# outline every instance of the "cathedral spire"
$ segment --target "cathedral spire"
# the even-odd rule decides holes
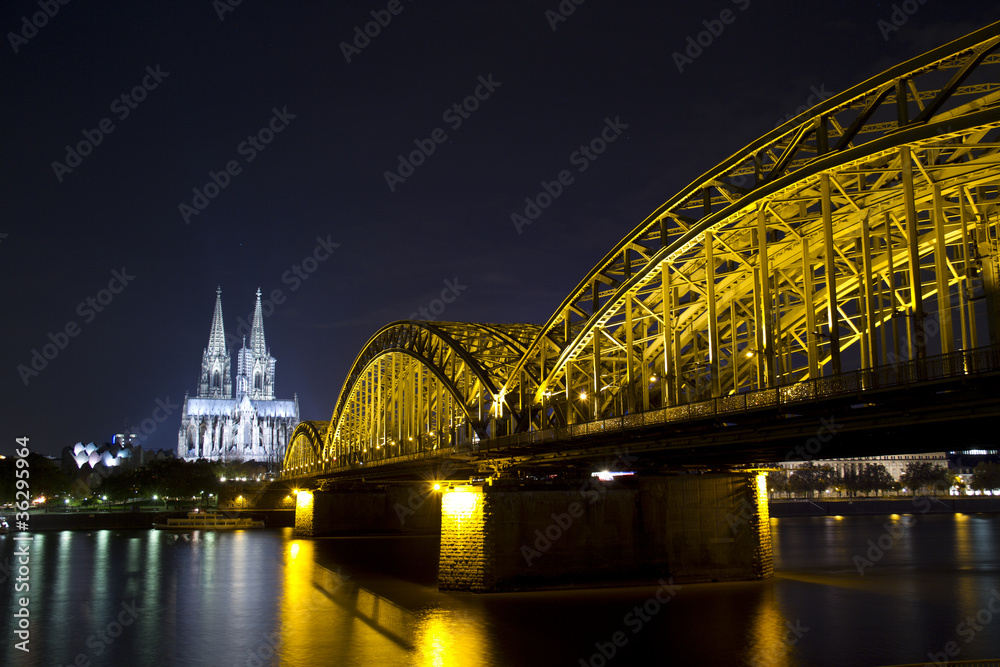
[[[238,401],[246,395],[252,400],[272,400],[274,396],[274,377],[276,360],[268,352],[266,347],[263,326],[263,317],[261,297],[262,293],[259,287],[256,293],[256,302],[249,342],[244,337],[243,346],[237,356],[236,397]]]
[[[217,287],[216,293],[217,297],[215,305],[209,342],[203,353],[202,369],[198,394],[198,398],[229,398],[232,394],[232,388],[229,352],[227,348],[223,320],[221,302],[221,287]]]
[[[261,298],[261,291],[259,287],[256,293],[257,299],[253,319],[250,341],[250,348],[254,355],[262,357],[266,355],[266,349],[263,325],[263,320]]]
[[[223,321],[221,301],[221,287],[217,287],[216,295],[217,294],[209,342],[207,350],[210,354],[224,354],[226,350],[226,342]]]

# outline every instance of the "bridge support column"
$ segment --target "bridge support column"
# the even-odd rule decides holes
[[[335,534],[435,533],[440,529],[440,494],[432,489],[430,484],[422,483],[405,486],[386,486],[371,484],[357,484],[326,490],[299,490],[296,495],[295,536],[308,537]]]
[[[773,574],[766,490],[763,473],[736,472],[699,475],[621,477],[606,483],[593,478],[558,487],[499,481],[487,486],[466,486],[444,491],[441,504],[441,545],[439,559],[439,589],[482,592],[654,581],[671,577],[674,583],[764,579]]]

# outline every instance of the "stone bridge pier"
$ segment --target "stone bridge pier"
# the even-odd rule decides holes
[[[647,583],[661,579],[676,584],[695,582],[764,579],[773,574],[769,519],[764,472],[668,475],[664,476],[620,477],[609,483],[592,478],[575,485],[503,482],[480,486],[457,486],[443,491],[441,503],[441,535],[438,582],[441,590],[488,592],[616,583]]]
[[[765,579],[773,573],[765,474],[754,470],[723,473],[625,476],[607,482],[596,478],[555,482],[498,479],[481,485],[444,482],[438,491],[428,483],[398,486],[371,484],[297,493],[295,535],[317,536],[330,534],[440,532],[438,583],[440,590],[490,592],[656,582],[678,584],[698,582]]]

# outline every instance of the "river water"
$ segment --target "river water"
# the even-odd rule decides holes
[[[776,577],[766,581],[668,586],[652,581],[648,586],[485,595],[443,593],[436,590],[437,537],[294,538],[290,529],[180,535],[152,531],[36,532],[31,543],[27,592],[15,592],[17,564],[13,537],[0,537],[0,592],[2,665],[251,665],[369,665],[470,666],[479,665],[879,665],[926,662],[951,652],[955,659],[1000,658],[1000,515],[895,515],[891,516],[772,519]],[[29,653],[16,649],[15,615],[22,597],[28,596]]]

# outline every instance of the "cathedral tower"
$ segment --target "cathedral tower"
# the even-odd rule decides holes
[[[198,398],[232,398],[232,391],[230,353],[226,346],[226,342],[223,324],[221,301],[221,288],[217,288],[217,296],[208,347],[204,349],[200,384],[199,385]]]
[[[190,460],[201,458],[212,460],[257,460],[276,470],[283,458],[285,446],[299,421],[298,399],[276,399],[274,378],[276,361],[269,353],[264,339],[261,293],[258,288],[249,345],[245,338],[237,360],[238,369],[234,396],[229,352],[223,326],[221,303],[221,289],[217,289],[217,297],[208,347],[203,352],[202,370],[197,397],[185,396],[178,439],[178,457]]]
[[[244,338],[244,344],[237,357],[237,380],[236,395],[237,401],[247,394],[252,400],[274,400],[274,380],[276,359],[270,355],[265,343],[261,297],[261,291],[258,287],[256,294],[257,299],[253,319],[249,348]]]

